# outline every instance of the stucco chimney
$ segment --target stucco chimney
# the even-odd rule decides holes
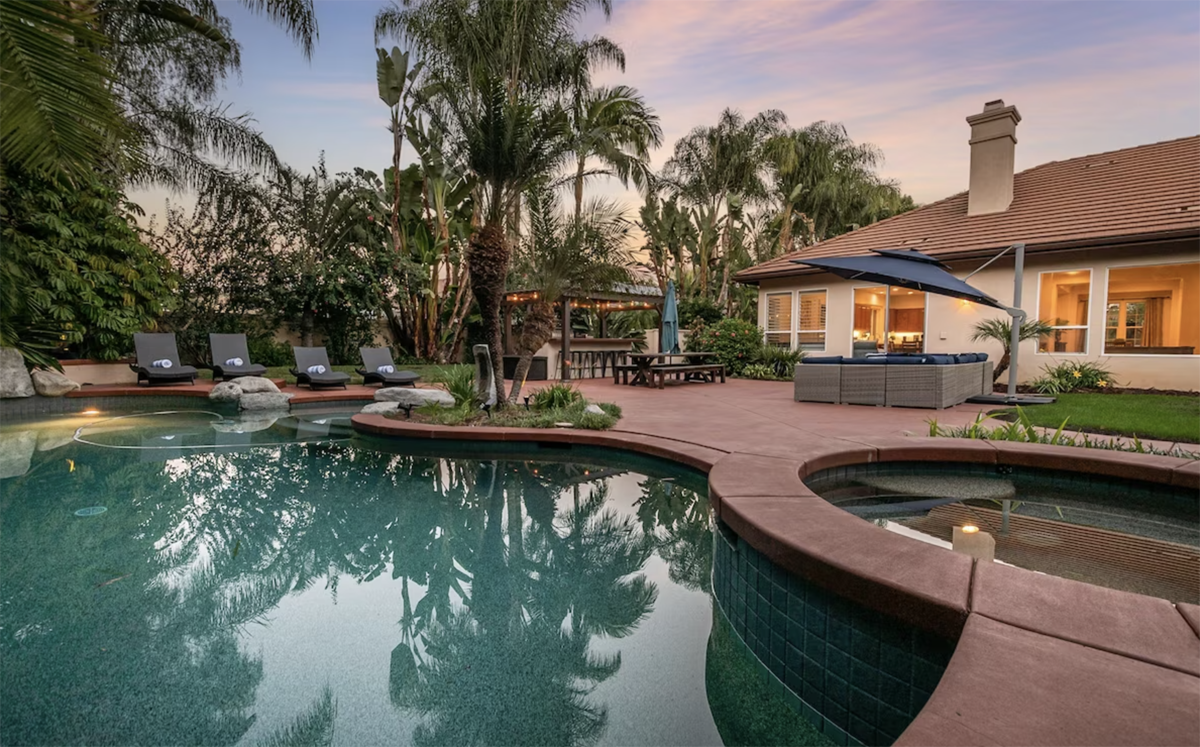
[[[1021,118],[1015,106],[1005,106],[1003,99],[985,103],[983,112],[966,118],[971,127],[970,181],[968,203],[968,212],[970,216],[1002,212],[1008,209],[1013,197],[1014,156],[1016,143],[1015,130]]]

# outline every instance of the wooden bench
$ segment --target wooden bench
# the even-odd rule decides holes
[[[636,374],[638,370],[638,366],[631,364],[613,364],[614,380],[614,384],[628,384],[629,380],[630,374]]]
[[[681,374],[690,380],[696,375],[703,377],[705,381],[713,381],[719,375],[721,383],[725,383],[725,370],[723,364],[660,364],[651,366],[651,386],[655,386],[655,378],[657,382],[657,388],[664,389],[666,376],[673,373],[678,379]]]

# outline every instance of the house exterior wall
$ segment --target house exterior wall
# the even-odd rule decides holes
[[[1070,360],[1100,361],[1112,372],[1118,385],[1140,388],[1200,390],[1200,355],[1104,354],[1104,343],[1109,269],[1129,266],[1194,263],[1200,261],[1200,240],[1026,255],[1022,307],[1033,318],[1038,318],[1040,274],[1046,272],[1090,271],[1087,347],[1083,354],[1038,353],[1036,340],[1021,344],[1019,382],[1027,383],[1042,373],[1042,366]],[[809,351],[809,355],[851,355],[854,311],[853,290],[879,284],[844,280],[826,273],[762,281],[759,288],[758,325],[766,329],[767,293],[826,290],[827,296],[825,351]],[[992,317],[1007,318],[1004,312],[958,299],[927,294],[924,332],[925,353],[987,352],[996,361],[1003,351],[998,343],[970,341],[972,329],[977,322]],[[967,281],[1006,304],[1012,302],[1014,262],[1006,256]],[[1182,302],[1166,322],[1171,335],[1177,323],[1180,337],[1186,338],[1200,323],[1200,290],[1185,281],[1180,288]],[[947,263],[954,275],[962,278],[986,260]]]

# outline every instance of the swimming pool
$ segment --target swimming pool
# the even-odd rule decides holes
[[[706,744],[737,743],[769,733],[797,744],[824,741],[785,707],[748,711],[736,702],[756,687],[735,658],[711,641],[715,613],[711,595],[713,532],[703,475],[668,463],[608,452],[419,455],[350,434],[347,413],[312,413],[254,420],[202,412],[167,412],[119,418],[87,416],[4,424],[0,511],[0,742],[6,744]],[[760,721],[772,721],[773,732],[756,731]]]

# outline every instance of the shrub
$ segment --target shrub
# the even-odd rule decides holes
[[[580,401],[584,398],[579,391],[568,383],[559,383],[535,391],[530,398],[530,408],[536,410],[563,409]]]
[[[754,363],[746,366],[742,371],[741,376],[748,379],[769,380],[775,380],[779,378],[776,374],[772,366],[762,363]]]
[[[1034,380],[1031,385],[1041,393],[1054,395],[1084,389],[1100,389],[1116,386],[1112,373],[1095,362],[1064,362],[1053,366],[1043,365],[1044,375]]]
[[[763,334],[759,328],[751,323],[727,317],[714,324],[698,326],[688,337],[687,344],[689,350],[712,353],[716,356],[717,362],[724,364],[728,375],[739,375],[746,366],[759,360]]]
[[[253,337],[247,336],[247,345],[251,362],[268,367],[285,367],[294,365],[294,358],[291,347],[286,343],[280,342],[271,337]]]
[[[442,382],[447,392],[453,396],[457,407],[472,406],[476,400],[475,372],[472,366],[448,366],[437,369],[436,379]]]
[[[689,329],[696,323],[707,325],[715,324],[723,319],[723,315],[720,308],[707,299],[701,298],[691,298],[679,302],[677,306],[680,328]]]
[[[771,368],[774,374],[775,378],[789,380],[793,379],[795,366],[801,359],[803,355],[801,352],[764,343],[759,350],[758,362]]]

